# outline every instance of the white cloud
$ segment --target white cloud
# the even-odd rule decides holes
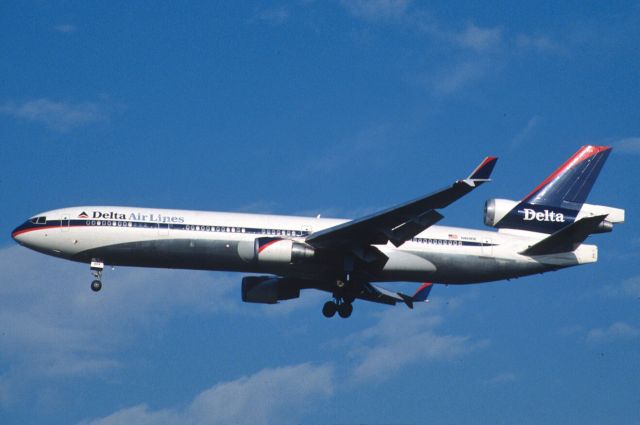
[[[78,28],[74,25],[70,24],[62,24],[54,27],[55,30],[61,33],[63,33],[67,34],[75,32]]]
[[[514,373],[508,372],[504,372],[506,373],[500,373],[485,381],[485,383],[493,385],[499,384],[503,384],[513,382],[516,380],[516,376]]]
[[[628,296],[634,298],[640,298],[640,276],[636,276],[624,280],[621,284],[615,285],[607,285],[602,288],[599,292],[605,295],[615,297],[623,296],[624,297]]]
[[[449,361],[470,352],[488,346],[488,340],[473,341],[469,336],[449,335],[438,334],[435,330],[442,322],[443,318],[434,312],[438,307],[433,302],[428,305],[419,305],[413,310],[395,308],[384,311],[375,325],[347,338],[350,347],[349,354],[354,359],[353,378],[357,381],[382,380],[409,365],[417,362],[430,361]]]
[[[258,10],[255,14],[255,19],[257,20],[266,22],[272,25],[280,25],[287,21],[290,16],[290,12],[288,8],[283,6],[270,7],[272,8]]]
[[[411,2],[410,0],[343,0],[342,5],[355,17],[366,20],[375,21],[400,18],[405,14]]]
[[[451,46],[451,56],[456,57],[455,61],[444,60],[439,63],[437,70],[428,74],[427,81],[438,95],[449,95],[498,73],[502,69],[505,52],[502,47],[503,41],[503,33],[501,28],[485,28],[470,24],[460,31],[444,30],[433,24],[422,26],[422,30],[431,35],[435,40],[442,41]]]
[[[325,152],[321,152],[318,156],[304,167],[302,173],[306,173],[310,170],[314,173],[332,174],[345,167],[352,167],[356,164],[365,164],[369,167],[384,167],[390,158],[398,149],[399,140],[397,134],[393,134],[388,125],[378,123],[373,125],[363,128],[354,135],[328,147]]]
[[[530,138],[533,132],[538,125],[541,120],[541,116],[535,115],[530,118],[524,128],[512,139],[510,147],[512,150],[517,148]]]
[[[616,322],[606,328],[595,328],[589,331],[587,335],[587,342],[594,343],[607,343],[619,340],[626,340],[635,338],[640,336],[640,330],[624,322]]]
[[[482,28],[470,23],[462,32],[453,35],[453,39],[462,46],[479,52],[487,51],[498,47],[502,41],[502,30],[499,28]]]
[[[76,103],[61,101],[55,101],[44,98],[40,99],[26,101],[22,103],[8,102],[0,105],[0,113],[29,121],[40,123],[52,129],[63,132],[85,125],[104,120],[108,117],[104,107],[96,103],[89,102],[81,103]]]
[[[560,327],[556,332],[556,333],[561,336],[570,336],[578,334],[583,334],[585,330],[583,326],[579,325],[568,325]]]
[[[624,280],[621,285],[623,293],[632,297],[636,298],[640,298],[640,275],[635,277]]]
[[[410,72],[421,76],[409,78],[420,83],[426,82],[427,89],[434,89],[438,95],[450,95],[468,86],[496,75],[516,57],[516,53],[531,52],[539,54],[560,53],[564,52],[562,46],[547,35],[512,34],[499,26],[485,27],[471,23],[463,24],[436,19],[429,11],[417,6],[409,10],[410,3],[406,1],[381,0],[377,1],[354,1],[344,0],[342,3],[355,18],[371,21],[391,22],[416,33],[417,36],[426,36],[428,43],[423,44],[424,53],[417,52],[416,57],[423,58],[426,51],[430,70]],[[444,53],[439,60],[438,53]]]
[[[296,418],[304,411],[305,404],[315,397],[329,397],[333,392],[334,373],[333,367],[326,365],[304,364],[263,370],[253,375],[228,382],[220,383],[200,393],[184,409],[162,409],[154,411],[144,404],[120,410],[106,417],[83,423],[87,425],[105,425],[134,424],[157,425],[174,424],[209,425],[235,423],[242,424],[294,423]]]
[[[640,137],[628,137],[630,138],[625,138],[612,143],[614,149],[618,152],[630,154],[640,154]]]
[[[234,310],[238,307],[239,276],[227,274],[190,271],[125,268],[105,271],[103,291],[96,294],[89,289],[90,275],[88,266],[48,257],[20,247],[13,247],[0,250],[0,269],[3,273],[0,288],[0,353],[8,362],[9,368],[0,379],[0,394],[7,401],[15,395],[8,389],[32,379],[94,375],[119,366],[115,353],[130,343],[151,324],[156,326],[170,319],[174,313],[185,311],[207,314]]]
[[[520,34],[516,36],[515,41],[516,47],[523,50],[533,50],[540,53],[544,53],[559,54],[564,52],[565,50],[561,45],[548,36],[544,35],[536,35]]]
[[[494,64],[492,60],[481,60],[473,59],[458,63],[449,68],[443,68],[439,73],[437,77],[432,80],[432,85],[436,92],[441,95],[446,95],[451,94],[467,86],[473,82],[483,79],[490,74],[492,70],[496,70],[500,67]]]

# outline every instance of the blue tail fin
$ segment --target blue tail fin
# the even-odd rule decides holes
[[[601,146],[584,146],[570,158],[521,201],[524,203],[579,210],[586,199],[611,151],[611,147]]]
[[[547,233],[552,233],[574,222],[589,194],[599,174],[611,151],[611,147],[589,145],[581,148],[570,158],[549,176],[499,221],[494,227],[524,230]]]

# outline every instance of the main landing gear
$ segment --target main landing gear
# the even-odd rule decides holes
[[[346,318],[350,317],[353,311],[352,303],[354,298],[348,295],[348,288],[351,282],[351,276],[349,270],[353,270],[353,264],[345,264],[345,268],[346,272],[343,279],[338,279],[335,283],[335,287],[333,291],[333,295],[334,301],[327,301],[324,305],[322,311],[323,315],[327,318],[330,318],[334,316],[336,311],[341,318]]]
[[[97,259],[92,259],[90,266],[91,272],[94,277],[94,279],[91,284],[91,289],[95,292],[99,292],[102,288],[102,284],[101,280],[102,272],[104,268],[104,263]]]
[[[323,307],[322,312],[325,317],[330,318],[334,316],[336,311],[341,318],[347,318],[351,316],[353,309],[352,302],[339,297],[334,301],[329,301],[325,303]]]

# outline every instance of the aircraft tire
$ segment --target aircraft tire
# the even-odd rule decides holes
[[[95,292],[97,292],[101,290],[102,288],[102,284],[100,280],[93,280],[91,284],[91,289]]]
[[[341,318],[347,318],[351,316],[353,309],[352,303],[348,303],[346,302],[341,304],[338,308],[338,313]]]
[[[332,301],[327,301],[324,305],[322,311],[323,315],[327,318],[330,318],[334,316],[338,308],[338,306]]]

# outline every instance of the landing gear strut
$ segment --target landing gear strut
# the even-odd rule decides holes
[[[353,311],[352,303],[354,298],[350,296],[352,288],[351,273],[354,268],[354,261],[352,257],[348,256],[344,258],[344,267],[345,273],[343,277],[335,281],[335,286],[333,290],[333,297],[335,301],[327,301],[323,307],[322,312],[325,317],[330,318],[334,316],[336,311],[341,318],[346,318],[350,317]]]
[[[91,289],[95,292],[99,292],[102,288],[102,284],[101,280],[102,272],[104,268],[104,263],[100,260],[96,259],[92,259],[90,266],[91,272],[94,277],[94,279],[91,284]]]

